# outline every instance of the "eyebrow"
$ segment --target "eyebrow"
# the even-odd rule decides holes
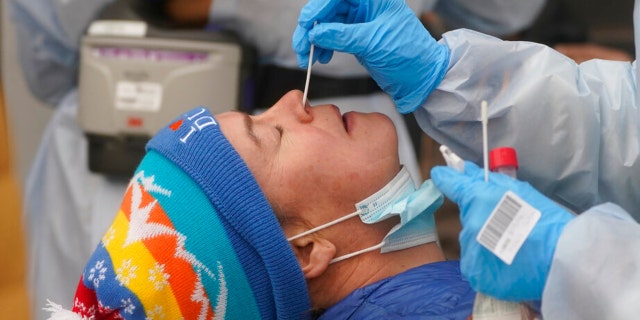
[[[256,136],[254,131],[253,128],[253,122],[249,115],[247,113],[243,112],[239,112],[243,117],[243,123],[249,137],[257,146],[261,146],[261,140]]]

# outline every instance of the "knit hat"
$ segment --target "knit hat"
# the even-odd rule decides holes
[[[161,130],[147,145],[147,152],[130,182],[118,213],[85,268],[78,287],[72,311],[80,317],[96,319],[298,319],[309,317],[310,307],[306,284],[301,270],[270,205],[244,162],[222,133],[216,120],[205,108],[198,108],[186,113]],[[53,304],[49,311],[61,313],[57,305]]]

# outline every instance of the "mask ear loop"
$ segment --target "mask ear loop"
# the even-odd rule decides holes
[[[386,241],[383,241],[377,245],[357,251],[332,259],[329,263],[330,264],[344,260],[360,254],[368,252],[377,250],[383,247]]]
[[[316,227],[296,235],[286,239],[289,241],[289,242],[307,235],[318,231],[322,229],[327,228],[331,226],[359,215],[360,211],[357,211],[350,214],[346,215],[342,217],[325,224]]]
[[[337,219],[325,224],[316,227],[296,235],[286,239],[289,242],[313,233],[336,224],[354,217],[359,215],[361,211],[357,211]],[[344,260],[360,254],[380,249],[384,246],[385,240],[377,245],[354,252],[332,259],[329,263],[330,264]]]

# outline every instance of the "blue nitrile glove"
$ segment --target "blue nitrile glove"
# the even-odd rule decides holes
[[[334,50],[354,54],[358,60],[368,71],[380,87],[392,97],[401,113],[408,113],[416,110],[439,84],[447,71],[449,60],[449,48],[435,41],[410,8],[406,5],[404,0],[311,0],[302,8],[299,18],[299,23],[293,35],[293,49],[297,54],[300,67],[307,68],[311,43],[315,45],[314,52],[314,59],[326,64],[331,58]]]
[[[461,270],[472,286],[476,290],[503,300],[520,301],[540,300],[550,268],[557,242],[565,226],[574,216],[563,208],[537,191],[529,184],[499,173],[490,173],[488,182],[484,182],[484,171],[471,162],[465,161],[465,173],[460,173],[449,167],[436,166],[431,171],[431,178],[435,184],[445,195],[459,206],[462,229],[459,237],[461,249]],[[475,238],[504,194],[509,189],[529,204],[541,212],[541,217],[515,256],[512,262],[509,266],[479,243]]]

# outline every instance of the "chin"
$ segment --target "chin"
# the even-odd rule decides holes
[[[398,143],[397,132],[395,125],[391,119],[387,115],[380,113],[375,112],[370,115],[377,117],[376,122],[377,130],[380,134],[384,134],[388,139],[392,139],[396,142],[393,143],[397,146]]]
[[[393,122],[385,115],[386,121],[384,122],[386,125],[380,127],[380,134],[382,137],[382,141],[384,141],[384,145],[387,149],[390,154],[395,156],[399,164],[398,151],[398,136],[396,128]]]

